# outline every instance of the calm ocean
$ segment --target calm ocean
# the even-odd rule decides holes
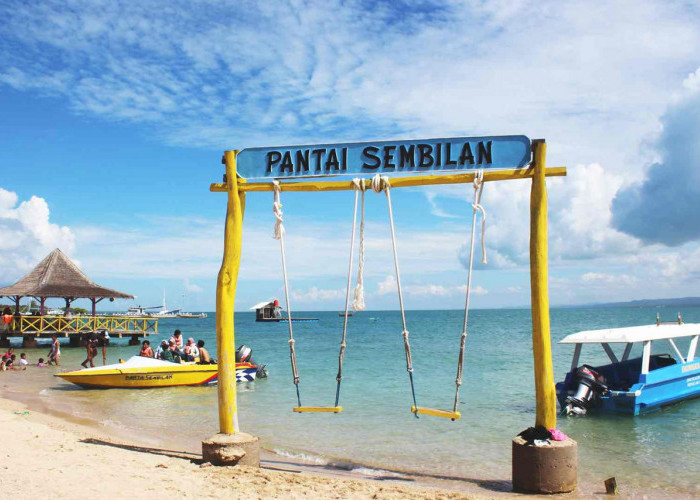
[[[404,356],[399,312],[389,311],[365,311],[350,318],[341,397],[342,414],[293,414],[296,398],[291,378],[286,324],[257,324],[252,313],[236,314],[237,343],[252,346],[256,362],[268,365],[270,378],[237,386],[241,430],[260,436],[266,448],[323,463],[353,461],[369,467],[417,471],[468,477],[510,477],[510,438],[534,423],[534,397],[530,310],[472,310],[460,407],[462,419],[456,422],[427,416],[417,419],[409,412],[412,401]],[[580,475],[596,480],[614,475],[619,483],[676,488],[681,492],[700,495],[700,440],[698,436],[699,398],[643,417],[611,416],[561,417],[558,427],[579,442]],[[102,425],[184,449],[198,450],[201,439],[217,432],[216,387],[145,390],[82,390],[51,376],[49,370],[26,371],[26,390],[36,391],[44,404],[56,410],[99,421]],[[449,409],[452,405],[462,311],[407,311],[407,319],[413,354],[418,405]],[[294,323],[302,400],[304,405],[333,405],[342,318],[335,312],[301,312],[297,315],[319,317],[318,323]],[[572,348],[555,344],[566,335],[580,330],[654,323],[657,311],[666,321],[676,318],[676,308],[559,308],[551,310],[555,379],[561,380],[571,363]],[[202,338],[214,350],[214,314],[205,319],[187,320],[167,319],[160,322],[161,337],[180,327],[185,337]],[[139,348],[126,346],[124,340],[108,349],[108,363],[137,353]],[[85,350],[64,348],[64,369],[78,367]],[[590,346],[583,349],[582,362],[604,362],[607,358],[600,347]],[[682,307],[685,322],[700,322],[700,308]],[[27,351],[32,362],[47,349]],[[13,390],[3,381],[4,390]]]

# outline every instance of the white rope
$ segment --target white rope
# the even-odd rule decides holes
[[[336,377],[337,385],[335,406],[338,406],[340,385],[342,378],[342,373],[345,349],[346,349],[346,340],[350,302],[350,295],[352,279],[352,270],[355,238],[358,200],[360,187],[360,182],[364,186],[362,179],[353,179],[353,183],[355,188],[354,199],[353,217],[351,237],[351,245],[349,257],[344,315],[343,324],[338,363],[338,372]]]
[[[402,334],[404,344],[407,368],[409,375],[416,417],[418,417],[417,410],[418,406],[416,400],[414,385],[412,376],[413,372],[411,350],[409,342],[409,333],[406,323],[399,266],[397,248],[390,191],[391,188],[388,177],[377,174],[371,179],[371,187],[375,193],[381,193],[382,191],[386,194],[392,242],[392,246],[395,268],[399,303],[403,329]]]
[[[356,195],[355,202],[357,204],[357,192],[361,191],[361,214],[360,225],[359,246],[358,271],[356,285],[354,291],[354,297],[352,305],[354,311],[361,311],[365,310],[364,286],[364,272],[365,250],[364,230],[365,222],[365,196],[366,186],[364,180],[356,177],[353,181]],[[355,229],[353,224],[353,236]]]
[[[481,234],[482,264],[487,264],[485,241],[485,230],[486,212],[484,208],[480,203],[483,190],[483,178],[484,172],[483,169],[476,172],[473,184],[475,192],[475,200],[472,206],[474,210],[474,219],[473,223],[475,223],[476,217],[476,212],[480,211],[482,215]]]
[[[295,341],[293,337],[292,315],[289,297],[289,292],[285,253],[284,236],[285,232],[283,224],[283,214],[281,209],[282,205],[280,201],[280,185],[277,180],[273,180],[274,199],[273,204],[273,213],[276,219],[274,230],[274,238],[280,241],[281,257],[286,307],[288,322],[290,354],[293,378],[294,382],[298,389],[299,378],[296,360],[295,347]],[[301,406],[300,400],[299,405]]]
[[[473,183],[474,192],[473,215],[471,233],[467,285],[465,307],[464,314],[463,329],[460,340],[460,348],[457,373],[455,381],[456,385],[453,409],[456,413],[459,397],[459,391],[462,384],[463,373],[464,355],[468,329],[468,315],[470,307],[470,301],[474,250],[476,231],[477,214],[481,211],[482,217],[481,237],[482,255],[482,263],[486,265],[485,242],[485,223],[486,213],[483,207],[480,203],[483,190],[483,170],[479,170],[476,174]]]
[[[281,240],[284,234],[285,230],[283,224],[283,218],[282,205],[280,201],[280,186],[278,180],[273,180],[274,199],[273,204],[273,213],[276,219],[276,222],[274,228],[274,239]]]

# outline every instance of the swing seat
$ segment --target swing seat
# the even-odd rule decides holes
[[[342,406],[334,406],[330,407],[320,406],[301,406],[299,407],[294,407],[292,411],[299,413],[338,413],[342,412],[343,408]]]
[[[425,407],[421,407],[411,406],[411,412],[415,414],[419,414],[430,415],[445,418],[449,418],[453,420],[459,420],[461,417],[461,413],[458,411],[453,411],[436,409]]]

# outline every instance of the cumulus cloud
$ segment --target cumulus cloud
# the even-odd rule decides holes
[[[53,249],[58,247],[67,254],[72,254],[75,248],[75,236],[69,227],[56,225],[50,221],[50,212],[47,202],[42,198],[35,196],[18,204],[19,199],[16,193],[0,188],[0,283],[9,283],[17,279],[34,266]]]
[[[339,289],[320,289],[314,286],[305,291],[293,290],[291,294],[293,299],[303,302],[334,301],[340,300],[340,299],[345,297],[345,290]]]
[[[698,71],[686,79],[686,87],[695,89],[671,105],[661,119],[663,129],[656,145],[661,159],[652,165],[643,182],[621,190],[614,201],[614,223],[617,228],[645,241],[673,246],[700,239],[700,134],[700,86],[698,89]]]
[[[406,295],[430,297],[452,297],[456,295],[465,295],[467,289],[466,285],[454,285],[454,286],[438,284],[402,284],[402,290]],[[385,295],[397,292],[397,283],[394,275],[389,275],[377,284],[376,295]],[[483,286],[472,286],[471,293],[475,295],[485,295],[489,292]]]
[[[199,286],[193,283],[191,283],[189,279],[185,279],[184,282],[184,288],[187,292],[194,293],[200,293],[204,290]]]

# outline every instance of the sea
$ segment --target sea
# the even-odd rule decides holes
[[[236,344],[251,346],[256,363],[267,365],[269,377],[237,385],[240,429],[260,437],[263,447],[285,457],[352,469],[412,472],[469,479],[510,478],[511,437],[535,423],[535,403],[530,309],[471,310],[459,409],[463,418],[457,421],[428,416],[415,417],[410,411],[412,400],[403,346],[399,311],[363,311],[348,318],[347,345],[340,396],[341,414],[296,414],[291,411],[297,404],[290,366],[287,323],[255,323],[254,313],[236,313]],[[216,387],[200,387],[132,390],[86,390],[52,376],[55,371],[78,368],[85,355],[84,349],[63,347],[62,367],[0,375],[2,394],[39,404],[45,409],[171,449],[199,451],[201,440],[218,432]],[[700,398],[677,404],[645,416],[592,415],[558,418],[558,428],[579,442],[579,478],[597,482],[614,475],[619,485],[635,485],[638,489],[659,488],[682,495],[700,495]],[[416,395],[419,406],[452,409],[463,311],[406,311],[412,351]],[[334,405],[339,349],[343,320],[337,312],[304,312],[297,316],[318,318],[318,322],[294,323],[302,405]],[[554,374],[560,381],[570,367],[574,346],[556,344],[566,335],[582,330],[651,324],[659,312],[662,320],[675,320],[679,311],[685,322],[700,322],[700,307],[683,306],[679,309],[668,307],[609,307],[555,308],[551,310]],[[179,328],[185,336],[204,340],[211,353],[215,351],[215,318],[212,312],[205,319],[163,319],[158,323],[159,335],[149,337],[153,346]],[[108,350],[108,364],[138,354],[139,346],[127,346],[127,339],[114,339]],[[581,363],[606,363],[607,357],[599,345],[584,346]],[[48,344],[26,351],[31,363],[46,355]],[[670,352],[667,344],[658,341],[654,352]],[[687,349],[688,342],[680,341],[680,349]],[[620,356],[623,346],[613,346]],[[631,356],[642,355],[638,347]]]

